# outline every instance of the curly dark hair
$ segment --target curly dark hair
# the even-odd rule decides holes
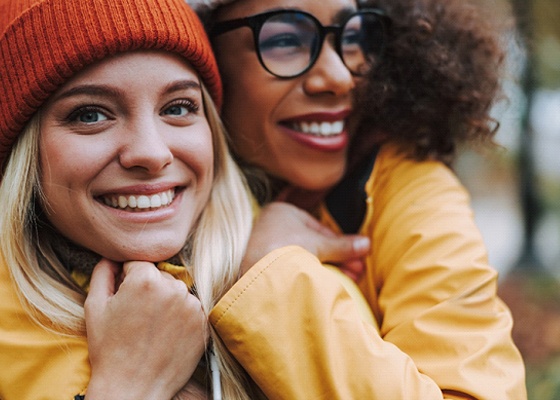
[[[493,143],[493,137],[499,125],[489,114],[491,107],[500,96],[500,82],[504,53],[495,21],[487,21],[480,8],[463,0],[369,0],[361,3],[364,7],[374,7],[384,10],[390,19],[387,29],[387,42],[381,62],[362,82],[357,88],[354,120],[356,133],[350,154],[350,167],[360,161],[372,145],[390,141],[403,145],[412,157],[419,160],[435,159],[451,165],[456,155],[458,145],[464,143]]]

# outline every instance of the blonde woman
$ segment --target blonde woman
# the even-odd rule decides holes
[[[1,235],[0,306],[0,399],[72,399],[83,395],[88,386],[87,398],[170,399],[181,390],[194,372],[209,342],[220,342],[208,328],[205,315],[237,279],[239,266],[252,225],[252,211],[244,181],[229,155],[214,106],[221,101],[221,86],[209,45],[195,14],[180,0],[130,0],[113,4],[102,1],[27,1],[3,0],[0,4],[1,93],[0,152],[2,166],[0,231]],[[242,390],[234,377],[223,373],[223,392]],[[84,302],[93,267],[99,263],[84,314]],[[223,370],[231,369],[218,346],[212,347]],[[188,285],[171,277],[171,273],[182,276]],[[95,354],[88,361],[88,341]]]

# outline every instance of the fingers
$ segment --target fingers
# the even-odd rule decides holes
[[[162,295],[172,296],[173,293],[186,297],[189,293],[188,287],[184,281],[177,279],[167,272],[159,270],[156,265],[150,262],[140,261],[128,261],[123,264],[123,285],[126,285],[128,290],[138,290],[147,294],[149,290],[156,294],[160,290]]]
[[[369,238],[358,235],[343,235],[337,234],[321,223],[308,213],[292,205],[279,202],[273,202],[264,207],[254,227],[244,261],[249,265],[249,261],[255,262],[268,252],[287,245],[299,245],[314,254],[323,262],[329,262],[339,264],[345,261],[362,258],[368,253],[370,246]]]
[[[352,242],[353,252],[357,258],[366,256],[370,250],[371,244],[369,237],[358,235],[353,235],[348,237]]]
[[[120,273],[120,269],[118,264],[107,259],[103,258],[95,267],[92,273],[88,294],[84,304],[84,308],[86,321],[100,314],[110,298],[116,294],[116,282]]]
[[[103,299],[115,294],[116,288],[115,284],[120,273],[118,263],[103,258],[95,267],[91,276],[89,293],[88,298],[97,299]]]
[[[336,238],[337,234],[336,233],[309,214],[301,210],[297,210],[301,213],[301,218],[306,220],[305,221],[306,226],[324,236],[328,238]]]
[[[150,280],[159,279],[161,276],[173,279],[170,275],[157,269],[154,263],[143,261],[128,261],[123,263],[123,275],[122,279],[124,283],[128,277],[128,281],[135,280]]]
[[[365,272],[366,265],[363,259],[369,250],[370,246],[370,240],[366,237],[353,235],[351,236],[340,236],[334,239],[330,239],[331,243],[327,245],[326,242],[320,243],[323,248],[319,249],[319,258],[321,262],[337,265],[341,271],[355,282],[359,281]]]
[[[370,241],[366,236],[352,235],[338,235],[340,236],[330,237],[318,243],[318,257],[322,262],[343,263],[352,260],[357,260],[367,255],[370,248]]]
[[[171,398],[189,379],[204,351],[208,334],[205,315],[199,300],[189,293],[185,283],[158,269],[153,263],[141,261],[124,262],[121,275],[119,267],[113,268],[110,262],[104,260],[94,271],[92,294],[100,298],[97,303],[91,303],[89,315],[86,309],[86,324],[89,356],[92,374],[88,391],[101,387],[126,388],[129,398]],[[122,283],[115,291],[114,283],[122,277]]]
[[[355,282],[358,282],[363,275],[365,271],[366,265],[364,261],[360,260],[349,260],[338,265],[341,271]]]
[[[153,263],[134,261],[123,262],[123,273],[124,277],[128,276],[134,269],[136,273],[141,271],[140,270],[148,271],[150,268],[154,268],[154,264]]]

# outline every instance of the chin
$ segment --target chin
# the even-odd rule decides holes
[[[323,191],[331,189],[333,187],[343,178],[345,169],[342,167],[340,168],[335,168],[328,170],[326,167],[321,170],[308,170],[307,173],[297,176],[292,176],[291,183],[308,191]]]
[[[148,247],[144,246],[138,249],[127,249],[122,256],[120,261],[144,261],[156,263],[162,261],[168,260],[172,258],[178,254],[182,249],[183,245],[173,246],[158,247],[160,246]]]
[[[336,186],[343,176],[343,173],[342,173],[320,179],[316,177],[312,179],[301,179],[300,182],[292,182],[297,186],[305,190],[313,192],[327,191]]]

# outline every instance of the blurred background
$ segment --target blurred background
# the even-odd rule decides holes
[[[457,173],[471,193],[475,217],[488,247],[491,264],[500,271],[499,291],[501,296],[511,309],[515,320],[513,336],[524,357],[527,369],[528,396],[530,400],[560,400],[560,0],[479,0],[480,5],[492,13],[495,20],[506,27],[503,38],[508,48],[507,71],[503,84],[507,98],[495,106],[494,116],[501,124],[495,140],[503,147],[489,154],[464,152],[456,166]]]

